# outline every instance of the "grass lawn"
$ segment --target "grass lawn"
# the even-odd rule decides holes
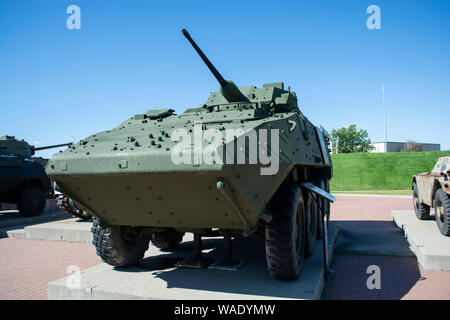
[[[339,191],[337,190],[332,192],[335,194],[364,194],[383,195],[406,195],[411,196],[412,194],[412,190],[370,190],[350,191]]]
[[[332,155],[333,169],[333,177],[330,182],[331,191],[335,193],[349,191],[356,193],[401,194],[406,194],[410,195],[411,181],[414,174],[431,171],[438,158],[442,156],[450,155],[450,151],[431,151],[429,152],[407,152],[385,153],[364,153],[340,154]],[[400,193],[390,193],[395,191]]]

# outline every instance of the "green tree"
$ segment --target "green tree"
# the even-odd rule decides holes
[[[331,132],[331,138],[333,149],[333,153],[336,153],[336,149],[340,153],[367,152],[375,148],[371,145],[371,141],[368,137],[367,131],[362,129],[358,130],[357,129],[355,124],[352,124],[347,127],[343,127],[339,129],[333,129]]]

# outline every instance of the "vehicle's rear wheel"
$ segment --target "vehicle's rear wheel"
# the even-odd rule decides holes
[[[445,236],[450,236],[450,200],[448,195],[440,188],[436,190],[435,197],[435,212],[437,225],[441,233]]]
[[[176,232],[178,231],[171,229],[166,231],[160,232],[154,232],[152,235],[151,240],[154,245],[159,248],[165,250],[172,250],[177,248],[183,239],[184,233],[180,232]]]
[[[22,216],[28,217],[39,216],[43,211],[45,207],[45,195],[43,191],[38,187],[29,187],[21,192],[17,205],[18,209]]]
[[[318,211],[318,205],[314,198],[317,195],[313,195],[310,193],[305,194],[306,202],[305,208],[306,212],[306,231],[305,256],[311,256],[314,252],[315,245],[317,234],[317,229],[318,223],[317,225]]]
[[[136,235],[132,227],[122,226],[103,226],[99,220],[100,219],[94,217],[91,230],[93,234],[93,243],[96,248],[97,255],[101,257],[103,261],[113,266],[120,267],[126,267],[136,265],[144,256],[149,244],[150,235],[139,237]]]
[[[430,211],[430,207],[426,204],[420,203],[419,196],[419,191],[418,187],[416,183],[414,183],[413,188],[413,198],[414,210],[416,215],[418,219],[423,220],[425,220],[429,218]]]
[[[304,201],[300,187],[294,184],[283,184],[274,196],[268,208],[273,214],[271,221],[266,224],[265,235],[266,258],[270,275],[276,279],[285,280],[294,280],[299,277],[304,262],[306,227]]]

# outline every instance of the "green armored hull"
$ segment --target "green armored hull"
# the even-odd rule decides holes
[[[84,209],[112,224],[186,228],[216,228],[239,229],[256,225],[265,206],[286,177],[295,166],[326,167],[327,155],[323,156],[318,138],[321,133],[297,110],[277,113],[263,112],[256,98],[254,103],[224,105],[208,105],[177,115],[162,111],[160,116],[136,115],[114,129],[91,136],[52,158],[47,168],[48,175],[57,182],[63,193],[71,197]],[[252,129],[256,131],[260,129],[279,129],[279,150],[272,151],[279,154],[279,164],[249,164],[252,141],[247,137],[245,147],[245,164],[238,164],[238,139],[226,141],[219,147],[226,150],[235,149],[232,164],[219,163],[194,163],[194,147],[182,150],[190,155],[188,163],[175,164],[172,160],[173,149],[177,147],[177,142],[170,140],[176,128],[185,128],[194,142],[195,121],[202,121],[201,130],[214,129],[224,133],[228,129],[243,129],[244,133]],[[268,101],[276,100],[276,91],[280,95],[287,92],[277,87],[268,87],[261,89],[251,88],[253,92],[266,95]],[[262,175],[261,170],[273,166],[279,168],[274,175]],[[217,180],[224,180],[224,191],[217,188]],[[202,150],[208,142],[202,139]],[[146,114],[158,114],[154,109]]]

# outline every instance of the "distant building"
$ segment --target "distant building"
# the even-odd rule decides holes
[[[406,144],[406,142],[389,142],[388,140],[387,145],[387,151],[386,148],[386,143],[384,142],[375,142],[370,144],[376,148],[371,151],[372,152],[399,152],[403,149]],[[440,144],[422,143],[418,142],[422,145],[422,151],[440,151]]]

